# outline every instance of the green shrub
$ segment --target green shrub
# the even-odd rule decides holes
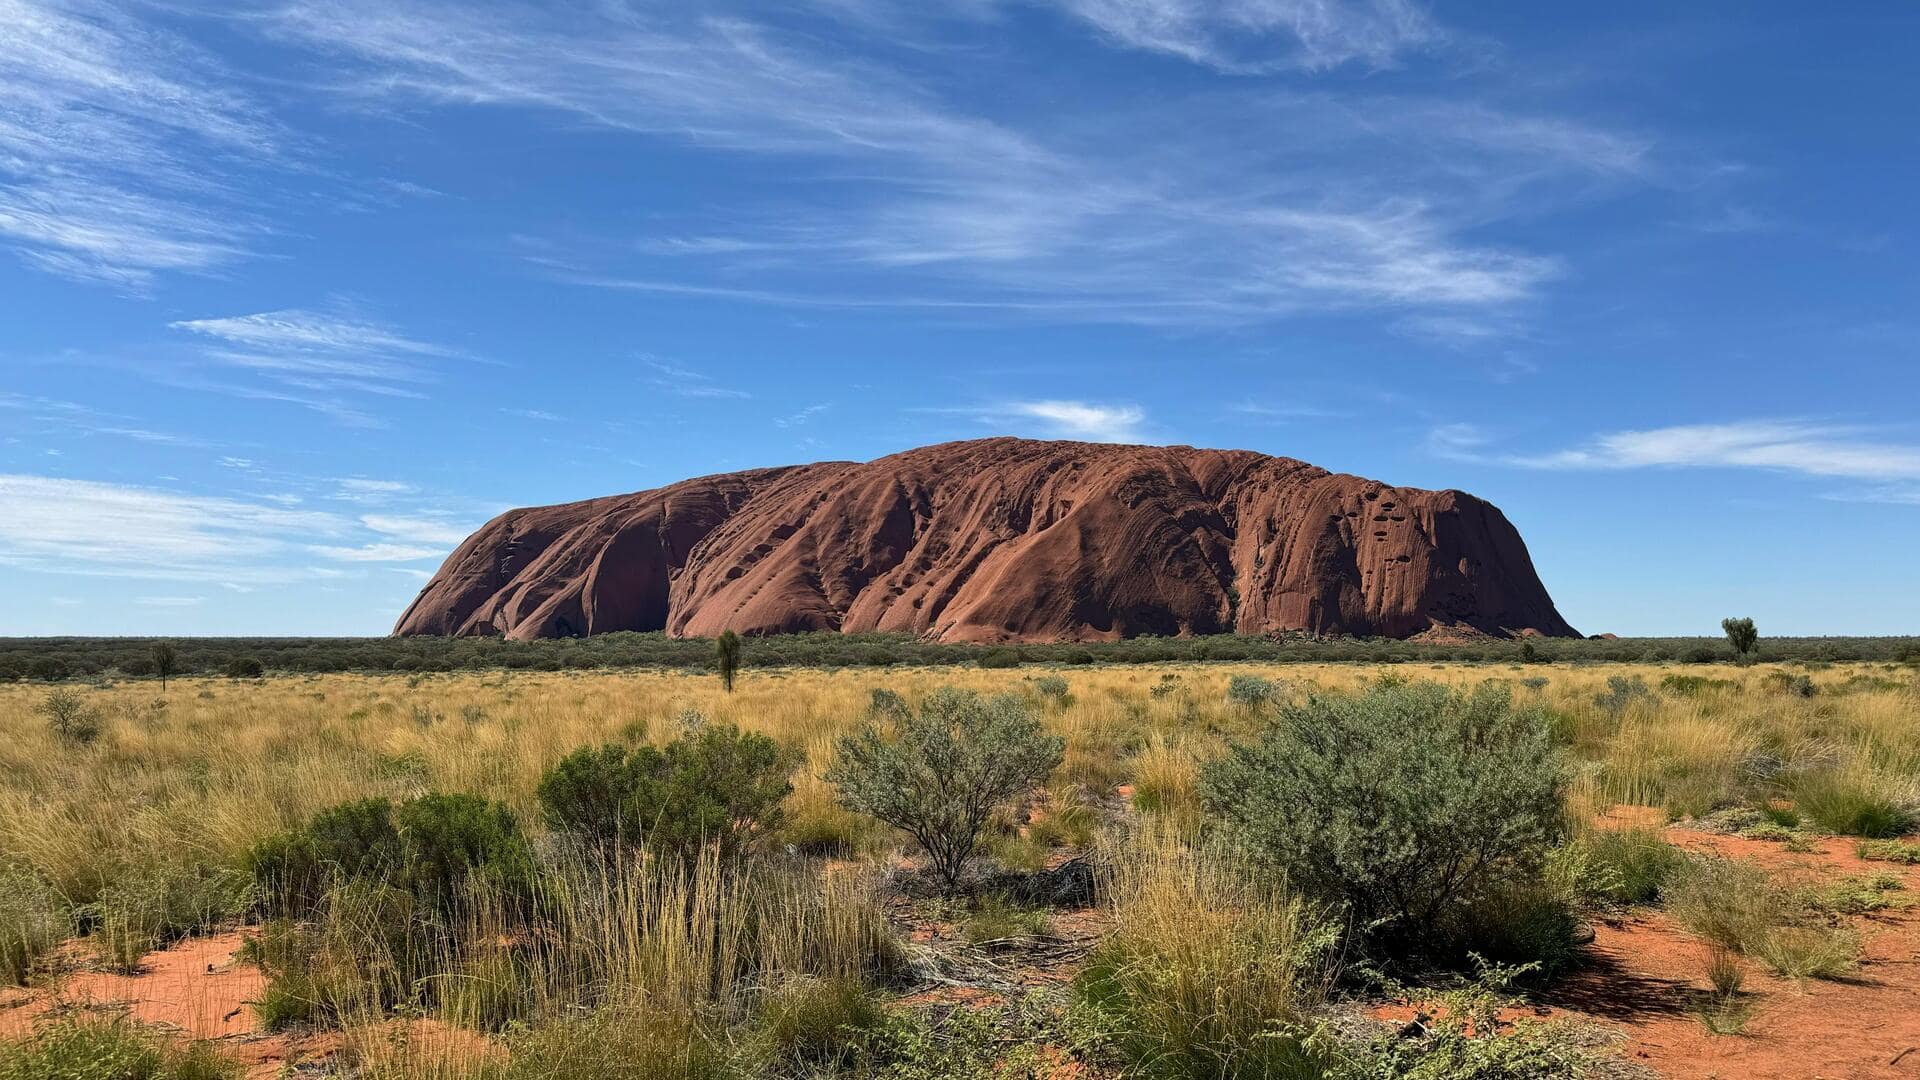
[[[533,880],[533,853],[511,812],[502,804],[466,794],[429,794],[395,806],[380,798],[352,801],[317,813],[305,827],[261,841],[248,855],[247,863],[270,910],[301,914],[313,907],[336,883],[361,881],[393,886],[414,893],[429,908],[449,914],[464,900],[470,883],[513,901],[529,897]]]
[[[1020,666],[1022,659],[1020,653],[1016,650],[1008,648],[1001,648],[987,651],[978,658],[978,666],[984,669],[1007,669]]]
[[[868,712],[868,719],[875,722],[899,722],[909,719],[912,713],[904,697],[894,690],[886,688],[875,688],[871,691]]]
[[[316,813],[304,828],[271,837],[254,846],[246,861],[266,902],[274,909],[302,913],[318,901],[328,887],[338,880],[390,880],[404,857],[401,835],[393,820],[393,805],[386,798],[371,798],[341,804]]]
[[[0,984],[24,985],[37,963],[73,932],[73,919],[68,907],[54,889],[26,867],[0,863]]]
[[[508,898],[529,896],[534,879],[532,851],[508,807],[470,794],[431,794],[403,803],[395,813],[395,823],[401,834],[403,855],[393,882],[412,893],[427,907],[450,913],[465,899],[470,883],[491,889]]]
[[[994,809],[1031,789],[1062,762],[1065,740],[1046,734],[1030,709],[1016,696],[983,697],[973,692],[947,687],[929,694],[918,715],[898,724],[898,737],[889,740],[870,721],[860,732],[841,738],[827,776],[845,808],[871,815],[912,835],[926,852],[947,887],[954,887]]]
[[[101,735],[103,727],[99,713],[89,706],[79,692],[62,688],[50,691],[37,707],[55,736],[64,742],[81,746],[89,745]]]
[[[708,844],[717,845],[723,857],[732,857],[781,824],[795,758],[768,737],[726,725],[702,725],[660,750],[645,746],[631,751],[612,745],[578,750],[557,764],[542,779],[536,792],[550,826],[606,850],[642,843],[658,853],[689,857]]]
[[[35,1031],[31,1039],[14,1045],[0,1044],[0,1080],[236,1080],[242,1073],[238,1065],[222,1057],[209,1043],[196,1042],[182,1046],[128,1022],[67,1019]]]
[[[227,677],[235,679],[254,679],[262,677],[264,673],[264,666],[257,658],[249,656],[240,656],[232,659],[224,666],[223,672]]]
[[[1246,675],[1235,675],[1230,679],[1227,694],[1228,700],[1234,704],[1247,708],[1258,708],[1264,706],[1274,699],[1277,689],[1272,681],[1258,676]]]
[[[1046,675],[1033,680],[1034,690],[1042,697],[1055,703],[1063,705],[1071,701],[1070,687],[1068,682],[1064,677],[1056,675]]]
[[[1383,943],[1418,949],[1457,906],[1505,881],[1537,873],[1562,834],[1564,771],[1551,746],[1547,725],[1536,711],[1515,709],[1506,690],[1489,685],[1465,694],[1426,684],[1376,686],[1362,693],[1315,698],[1283,710],[1278,723],[1257,743],[1236,745],[1202,771],[1201,794],[1205,806],[1252,856],[1284,872],[1294,887],[1341,906]]]
[[[1885,793],[1873,776],[1855,770],[1841,771],[1828,770],[1809,774],[1799,779],[1792,788],[1796,810],[1833,833],[1879,839],[1898,837],[1914,826],[1914,818],[1906,807]]]

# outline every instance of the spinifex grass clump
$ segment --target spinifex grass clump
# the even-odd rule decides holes
[[[1691,857],[1671,883],[1664,904],[1681,923],[1711,944],[1764,961],[1778,974],[1800,980],[1842,978],[1856,967],[1860,950],[1860,937],[1822,908],[1815,893],[1798,890],[1774,878],[1758,865],[1717,857]]]
[[[1196,850],[1162,832],[1114,854],[1107,891],[1114,929],[1090,957],[1076,989],[1094,1014],[1102,1035],[1140,1076],[1173,1078],[1254,1077],[1318,1077],[1325,1062],[1309,1045],[1313,1016],[1331,981],[1340,926],[1227,852]]]
[[[74,920],[65,903],[49,885],[25,867],[0,863],[0,985],[25,984],[38,963],[72,932]]]
[[[76,1020],[69,1019],[38,1030],[26,1041],[0,1044],[0,1080],[237,1080],[242,1069],[205,1042],[179,1044],[158,1033],[124,1021]]]
[[[1537,711],[1514,708],[1506,690],[1486,687],[1463,693],[1432,684],[1386,685],[1351,694],[1320,696],[1282,710],[1277,724],[1256,743],[1237,745],[1206,769],[1200,786],[1205,804],[1247,856],[1283,874],[1294,888],[1341,909],[1384,960],[1426,953],[1437,957],[1472,943],[1448,939],[1452,921],[1476,900],[1537,876],[1563,832],[1564,768],[1552,746],[1547,724]]]

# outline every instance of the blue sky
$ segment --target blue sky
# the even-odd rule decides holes
[[[461,536],[501,508],[627,491],[736,467],[880,455],[929,442],[1004,433],[1258,449],[1404,485],[1466,488],[1514,519],[1565,616],[1584,632],[1706,633],[1737,612],[1775,633],[1920,633],[1920,277],[1915,265],[1920,15],[1909,4],[1431,4],[1381,0],[792,0],[786,3],[129,2],[0,1],[0,634],[381,634]]]

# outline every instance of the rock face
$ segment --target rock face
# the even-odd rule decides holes
[[[1284,631],[1404,637],[1444,628],[1503,635],[1573,636],[1537,577],[1521,538],[1497,508],[1462,492],[1404,489],[1252,452],[992,438],[924,447],[865,463],[831,462],[690,479],[653,491],[505,512],[458,547],[402,617],[394,632],[405,635],[500,635],[523,639],[633,630],[697,636],[819,630],[898,632],[962,642],[1104,640],[1144,634],[1270,633]]]

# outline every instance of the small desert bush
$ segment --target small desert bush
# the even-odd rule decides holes
[[[968,941],[975,944],[1010,939],[1037,937],[1049,933],[1052,924],[1051,915],[1045,908],[1026,908],[1015,905],[998,896],[989,896],[980,900],[964,919],[962,929]]]
[[[1033,680],[1033,690],[1044,699],[1062,707],[1071,702],[1070,686],[1066,678],[1056,675],[1046,675]]]
[[[631,1005],[609,1005],[581,1019],[556,1020],[536,1025],[509,1040],[509,1062],[501,1069],[485,1073],[484,1080],[736,1080],[740,1075],[724,1036],[692,1012],[669,1006],[643,1003]]]
[[[198,1042],[181,1045],[125,1021],[64,1020],[36,1030],[27,1041],[11,1044],[0,1043],[0,1080],[236,1080],[242,1074],[238,1065],[222,1057],[210,1044]]]
[[[61,687],[50,692],[43,698],[38,707],[50,730],[61,741],[78,746],[92,744],[101,734],[103,725],[98,711],[90,706],[79,692]]]
[[[1562,835],[1565,774],[1542,718],[1534,710],[1514,708],[1506,690],[1489,686],[1457,693],[1439,685],[1376,685],[1360,693],[1317,697],[1282,710],[1278,723],[1257,743],[1236,745],[1202,774],[1201,793],[1206,806],[1244,850],[1312,897],[1337,905],[1391,957],[1433,946],[1437,929],[1466,902],[1496,892],[1501,882],[1535,876]]]
[[[550,826],[603,850],[640,842],[656,853],[688,858],[713,843],[725,858],[733,856],[782,824],[782,802],[793,790],[789,779],[797,758],[764,735],[743,732],[734,726],[701,723],[660,750],[646,745],[630,751],[615,745],[578,750],[560,761],[542,777],[536,793]]]
[[[1587,1080],[1620,1075],[1618,1059],[1591,1046],[1592,1039],[1575,1024],[1521,1019],[1504,1023],[1501,1016],[1517,1004],[1506,988],[1527,974],[1526,968],[1483,964],[1473,978],[1460,988],[1438,992],[1401,990],[1399,995],[1426,1015],[1414,1027],[1359,1040],[1342,1040],[1321,1032],[1315,1042],[1329,1053],[1330,1063],[1321,1080]]]
[[[1031,789],[1062,763],[1065,740],[1045,733],[1023,700],[1009,695],[987,698],[966,689],[942,688],[929,695],[916,717],[895,723],[897,734],[890,738],[870,723],[857,733],[841,739],[827,777],[848,809],[868,814],[910,834],[927,853],[937,873],[950,888],[956,884],[994,810]]]
[[[412,893],[428,907],[449,913],[475,884],[525,898],[533,883],[533,854],[513,814],[502,804],[466,794],[428,794],[395,806],[382,799],[359,800],[320,811],[301,829],[265,839],[251,850],[246,860],[270,908],[299,915],[337,882],[370,881]]]
[[[1276,882],[1255,877],[1249,866],[1221,851],[1197,851],[1167,835],[1149,836],[1114,857],[1107,892],[1115,925],[1094,952],[1075,986],[1101,1035],[1137,1076],[1174,1078],[1249,1077],[1311,1077],[1319,1075],[1320,1059],[1307,1045],[1311,1019],[1327,991],[1340,928],[1303,900],[1288,896]]]
[[[1227,699],[1234,704],[1249,709],[1256,709],[1264,706],[1274,700],[1277,694],[1277,688],[1271,680],[1262,677],[1250,675],[1233,675],[1230,680],[1227,691]]]

